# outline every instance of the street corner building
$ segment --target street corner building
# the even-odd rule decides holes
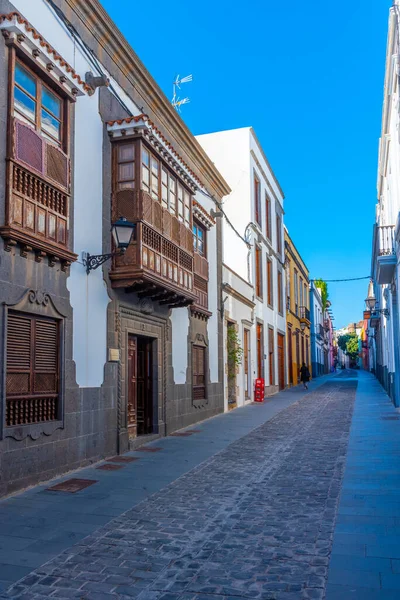
[[[0,283],[1,318],[0,496],[130,448],[224,411],[223,328],[221,319],[222,253],[222,223],[211,214],[230,188],[105,12],[97,0],[14,0],[0,0],[0,227],[1,242]],[[118,230],[114,243],[110,232],[115,223],[130,227],[131,241],[124,254],[119,251]]]
[[[225,358],[224,366],[225,384],[225,408],[230,409],[244,404],[254,399],[254,384],[256,379],[264,379],[264,397],[270,396],[286,387],[287,377],[286,354],[286,319],[284,301],[285,296],[283,203],[284,194],[253,128],[245,127],[202,135],[197,138],[226,180],[232,191],[224,200],[223,210],[226,217],[223,221],[223,269],[222,300]],[[241,348],[240,357],[236,352]]]
[[[314,338],[310,338],[311,328],[309,282],[309,272],[285,226],[284,236],[285,246],[286,292],[287,341],[288,367],[288,383],[290,387],[300,382],[300,370],[304,362],[311,373],[310,350],[310,343]]]

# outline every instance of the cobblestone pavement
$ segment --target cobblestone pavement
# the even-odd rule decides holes
[[[199,466],[36,570],[0,596],[4,598],[36,599],[50,598],[168,600],[237,600],[248,598],[291,600],[324,598],[336,511],[341,485],[357,381],[338,377],[330,381]]]

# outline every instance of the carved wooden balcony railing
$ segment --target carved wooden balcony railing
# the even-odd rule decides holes
[[[149,297],[171,307],[186,306],[193,303],[196,298],[193,288],[193,256],[187,252],[145,223],[137,221],[136,240],[132,242],[124,255],[115,257],[110,277],[113,287],[123,287],[139,293],[141,297]]]
[[[7,163],[7,188],[5,225],[0,228],[0,233],[5,240],[5,249],[9,251],[17,242],[21,247],[21,251],[24,255],[28,250],[34,250],[38,261],[47,255],[51,262],[55,259],[60,259],[63,269],[78,257],[69,248],[69,161],[65,154],[53,145],[47,142],[30,127],[14,119],[12,151]]]
[[[52,421],[57,419],[58,409],[58,395],[50,395],[45,397],[24,397],[20,398],[16,397],[7,398],[6,403],[6,427],[14,426]]]

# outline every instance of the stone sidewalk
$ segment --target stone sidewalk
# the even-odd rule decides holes
[[[337,516],[334,540],[330,564],[326,600],[400,600],[400,412],[396,410],[377,380],[368,374],[360,373],[340,503]]]
[[[340,490],[357,381],[336,377],[310,392],[297,403],[289,402],[290,394],[281,394],[290,405],[255,429],[241,436],[176,480],[34,571],[4,594],[3,598],[52,598],[168,600],[202,600],[254,598],[283,600],[323,598],[337,506]],[[180,442],[179,454],[184,452],[182,443],[194,442],[200,450],[200,436],[165,440],[164,454],[171,469],[177,456],[173,443]],[[142,467],[138,483],[149,470],[155,473],[161,452],[152,454],[155,465]],[[217,428],[209,436],[207,445],[219,437],[220,428],[217,419],[206,423]],[[89,517],[83,491],[79,506]],[[124,469],[126,487],[135,474]],[[106,472],[112,476],[117,475],[114,485],[121,482],[122,473]],[[38,553],[42,544],[45,549],[48,541],[36,543]],[[54,493],[42,491],[50,499]],[[251,407],[253,411],[266,409],[262,407]],[[165,463],[161,470],[165,474],[167,467]],[[65,501],[72,504],[74,496]]]
[[[211,419],[191,428],[198,431],[191,436],[162,438],[150,446],[162,449],[156,453],[133,452],[126,455],[139,459],[131,463],[120,463],[120,469],[109,471],[98,469],[96,465],[56,479],[0,502],[0,592],[52,558],[77,543],[101,527],[210,458],[273,417],[281,411],[304,397],[304,392],[300,386],[270,397],[262,404],[251,404]],[[96,484],[80,492],[73,494],[45,491],[52,485],[71,479],[72,477],[96,480]],[[315,390],[326,381],[328,377],[321,377],[311,383],[310,390]]]

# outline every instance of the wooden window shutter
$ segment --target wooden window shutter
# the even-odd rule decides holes
[[[193,400],[202,400],[206,398],[205,377],[205,369],[206,365],[205,356],[205,348],[201,346],[192,346],[192,359],[193,381]]]
[[[20,315],[9,313],[8,317],[7,338],[7,364],[6,395],[17,395],[30,394],[32,387],[32,322],[30,318]]]
[[[22,313],[13,313],[11,310],[8,314],[7,332],[6,393],[6,427],[16,426],[53,420],[57,419],[58,413],[59,371],[59,324],[57,320],[44,318]]]
[[[35,353],[34,378],[35,378],[34,392],[38,393],[57,393],[58,365],[58,325],[56,321],[50,320],[36,320],[35,327],[35,341],[34,339]]]

